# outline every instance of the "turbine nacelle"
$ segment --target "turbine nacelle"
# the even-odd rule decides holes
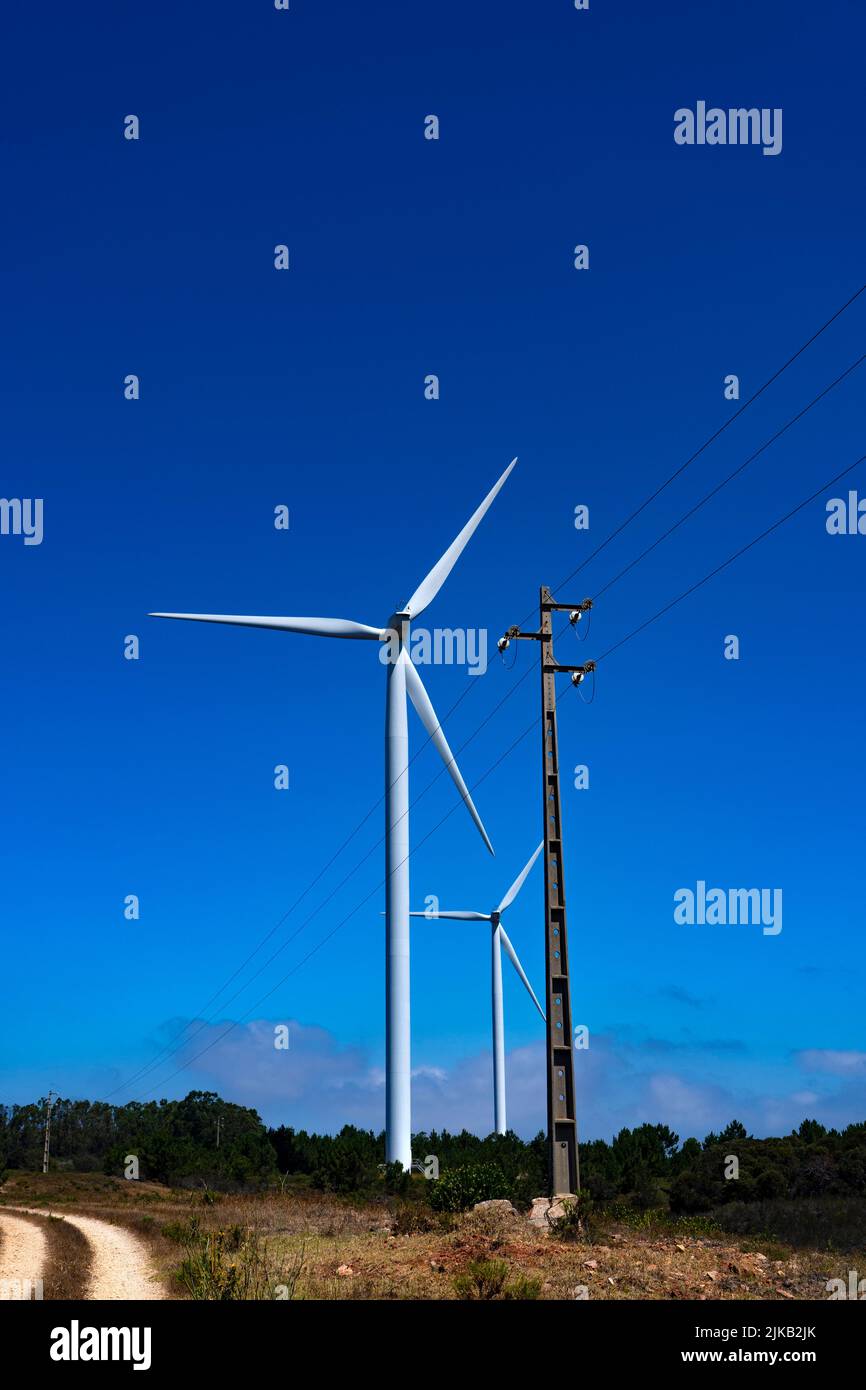
[[[408,637],[408,629],[411,622],[411,614],[407,608],[393,612],[382,632],[380,640],[393,644],[405,645]]]

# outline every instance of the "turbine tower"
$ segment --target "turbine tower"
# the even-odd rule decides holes
[[[440,910],[410,913],[411,917],[478,922],[490,922],[492,926],[491,942],[494,1097],[494,1111],[495,1133],[506,1134],[505,1052],[501,952],[503,946],[543,1020],[545,1015],[501,922],[501,916],[514,901],[543,847],[543,840],[497,907],[490,913],[467,911]]]
[[[386,1160],[411,1169],[410,946],[409,917],[409,804],[407,695],[452,778],[491,855],[494,851],[409,652],[410,625],[433,601],[483,517],[517,463],[514,458],[455,539],[408,600],[381,628],[339,618],[251,616],[153,612],[148,616],[264,628],[334,638],[369,640],[388,644],[379,656],[387,666],[385,762],[386,864]]]

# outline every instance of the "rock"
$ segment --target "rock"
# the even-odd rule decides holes
[[[336,1274],[341,1277],[347,1277],[351,1276],[355,1273],[350,1265],[342,1264],[337,1269]]]
[[[519,1215],[511,1202],[506,1199],[490,1199],[476,1203],[472,1210],[476,1212],[488,1212],[492,1214],[500,1214],[506,1216]]]
[[[547,1212],[547,1222],[551,1223],[564,1217],[568,1211],[573,1199],[567,1197],[565,1198],[557,1198],[552,1201]]]
[[[528,1219],[531,1225],[539,1228],[543,1228],[547,1226],[547,1214],[552,1202],[548,1198],[540,1197],[533,1200],[531,1210]]]
[[[570,1196],[566,1195],[552,1199],[540,1197],[533,1200],[529,1218],[530,1224],[541,1229],[549,1229],[551,1224],[565,1216],[569,1206],[575,1199]]]
[[[583,1262],[584,1267],[594,1270],[598,1268],[598,1261],[591,1259]]]

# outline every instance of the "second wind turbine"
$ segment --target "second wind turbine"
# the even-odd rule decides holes
[[[333,638],[372,640],[388,644],[388,652],[382,654],[387,667],[385,778],[386,834],[386,1161],[400,1163],[407,1172],[411,1167],[411,1058],[410,1023],[409,821],[407,693],[491,853],[493,849],[410,654],[410,623],[432,602],[515,465],[514,458],[455,539],[408,600],[381,628],[343,619],[312,617],[248,616],[158,612],[148,616],[265,628]]]
[[[502,923],[502,915],[512,905],[544,846],[543,840],[496,908],[487,913],[467,910],[445,910],[431,907],[423,912],[415,911],[409,914],[413,917],[422,917],[432,920],[447,920],[469,922],[486,922],[491,924],[491,975],[494,1105],[494,1125],[496,1134],[504,1135],[507,1131],[506,1108],[504,1017],[503,999],[501,949],[503,945],[542,1019],[546,1021],[544,1012],[535,994]]]

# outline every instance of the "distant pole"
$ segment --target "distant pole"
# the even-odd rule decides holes
[[[219,1148],[220,1146],[220,1136],[221,1122],[221,1118],[218,1114],[216,1124],[216,1147]]]
[[[47,1104],[47,1112],[45,1128],[43,1159],[43,1173],[47,1173],[49,1168],[50,1136],[52,1101],[54,1093],[50,1090],[48,1095]]]
[[[596,667],[593,662],[573,666],[556,662],[553,650],[552,613],[567,610],[573,626],[591,606],[591,599],[577,605],[556,603],[546,585],[540,589],[540,620],[537,632],[523,632],[512,626],[498,644],[501,652],[514,639],[537,640],[541,645],[542,781],[543,802],[545,881],[545,928],[547,1051],[547,1112],[549,1159],[549,1188],[551,1197],[580,1193],[580,1182],[573,1056],[573,1045],[563,860],[555,680],[558,672],[570,672],[576,686]]]

